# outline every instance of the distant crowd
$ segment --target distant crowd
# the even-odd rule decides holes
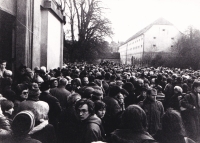
[[[69,63],[62,65],[64,67],[47,70],[46,66],[37,67],[31,69],[25,65],[21,65],[15,73],[6,69],[7,62],[0,59],[0,142],[7,143],[92,143],[96,142],[119,143],[200,143],[200,71],[195,71],[191,69],[184,69],[161,67],[136,67],[128,65],[117,64],[109,61],[105,61],[98,64],[76,63]]]

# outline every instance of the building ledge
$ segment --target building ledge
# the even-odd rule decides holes
[[[55,2],[51,1],[44,1],[44,3],[40,6],[44,9],[46,9],[53,13],[61,22],[64,22],[64,18],[63,14],[62,14],[60,9],[56,4]]]

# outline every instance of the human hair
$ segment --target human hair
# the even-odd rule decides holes
[[[170,77],[168,78],[167,79],[167,83],[172,83],[172,78]]]
[[[193,85],[192,83],[192,88],[194,91],[194,88],[200,86],[200,80],[194,80]]]
[[[7,62],[6,60],[1,60],[0,58],[0,64],[4,63],[8,63]]]
[[[81,80],[78,78],[76,78],[71,81],[71,85],[72,85],[76,84],[77,88],[79,86],[81,86]]]
[[[179,86],[175,86],[174,89],[175,90],[179,92],[180,93],[184,92],[183,91],[183,89]]]
[[[95,112],[96,114],[99,110],[103,109],[106,109],[106,105],[103,101],[99,100],[98,100],[94,102],[95,106]]]
[[[183,135],[184,137],[185,133],[185,130],[183,124],[183,122],[181,116],[179,112],[170,108],[169,108],[162,117],[162,130],[166,133],[171,133],[171,134],[175,133],[181,135]]]
[[[70,94],[68,98],[68,102],[67,100],[68,105],[66,106],[70,107],[74,106],[78,100],[79,99],[81,99],[81,95],[77,93],[72,93],[74,94]]]
[[[147,126],[147,119],[146,114],[142,108],[140,106],[136,105],[129,105],[124,112],[122,116],[122,127],[125,129],[130,129],[134,131],[142,131],[146,130]]]
[[[59,86],[66,86],[68,83],[67,79],[65,78],[61,78],[59,81]]]
[[[81,108],[85,103],[88,107],[88,110],[91,115],[94,115],[95,113],[95,105],[93,101],[89,99],[83,98],[82,99],[76,102],[75,107],[76,112],[80,106]]]
[[[14,107],[14,105],[12,101],[8,100],[2,100],[1,103],[1,108],[4,115],[6,110],[7,111],[12,108]]]
[[[151,89],[147,89],[147,94],[150,95],[157,95],[157,90],[154,88],[149,88]]]

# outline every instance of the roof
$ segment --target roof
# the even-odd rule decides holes
[[[160,18],[158,19],[143,29],[138,32],[127,40],[124,44],[132,40],[133,39],[134,39],[139,36],[143,34],[148,30],[154,25],[174,25],[172,24],[168,21],[163,18]]]

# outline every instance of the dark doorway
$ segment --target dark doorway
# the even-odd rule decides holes
[[[15,49],[13,47],[14,42],[13,35],[14,29],[15,17],[1,10],[0,11],[0,59],[6,60],[7,62],[7,69],[8,69],[12,70],[13,60],[14,54],[13,56],[14,51],[11,49]]]

